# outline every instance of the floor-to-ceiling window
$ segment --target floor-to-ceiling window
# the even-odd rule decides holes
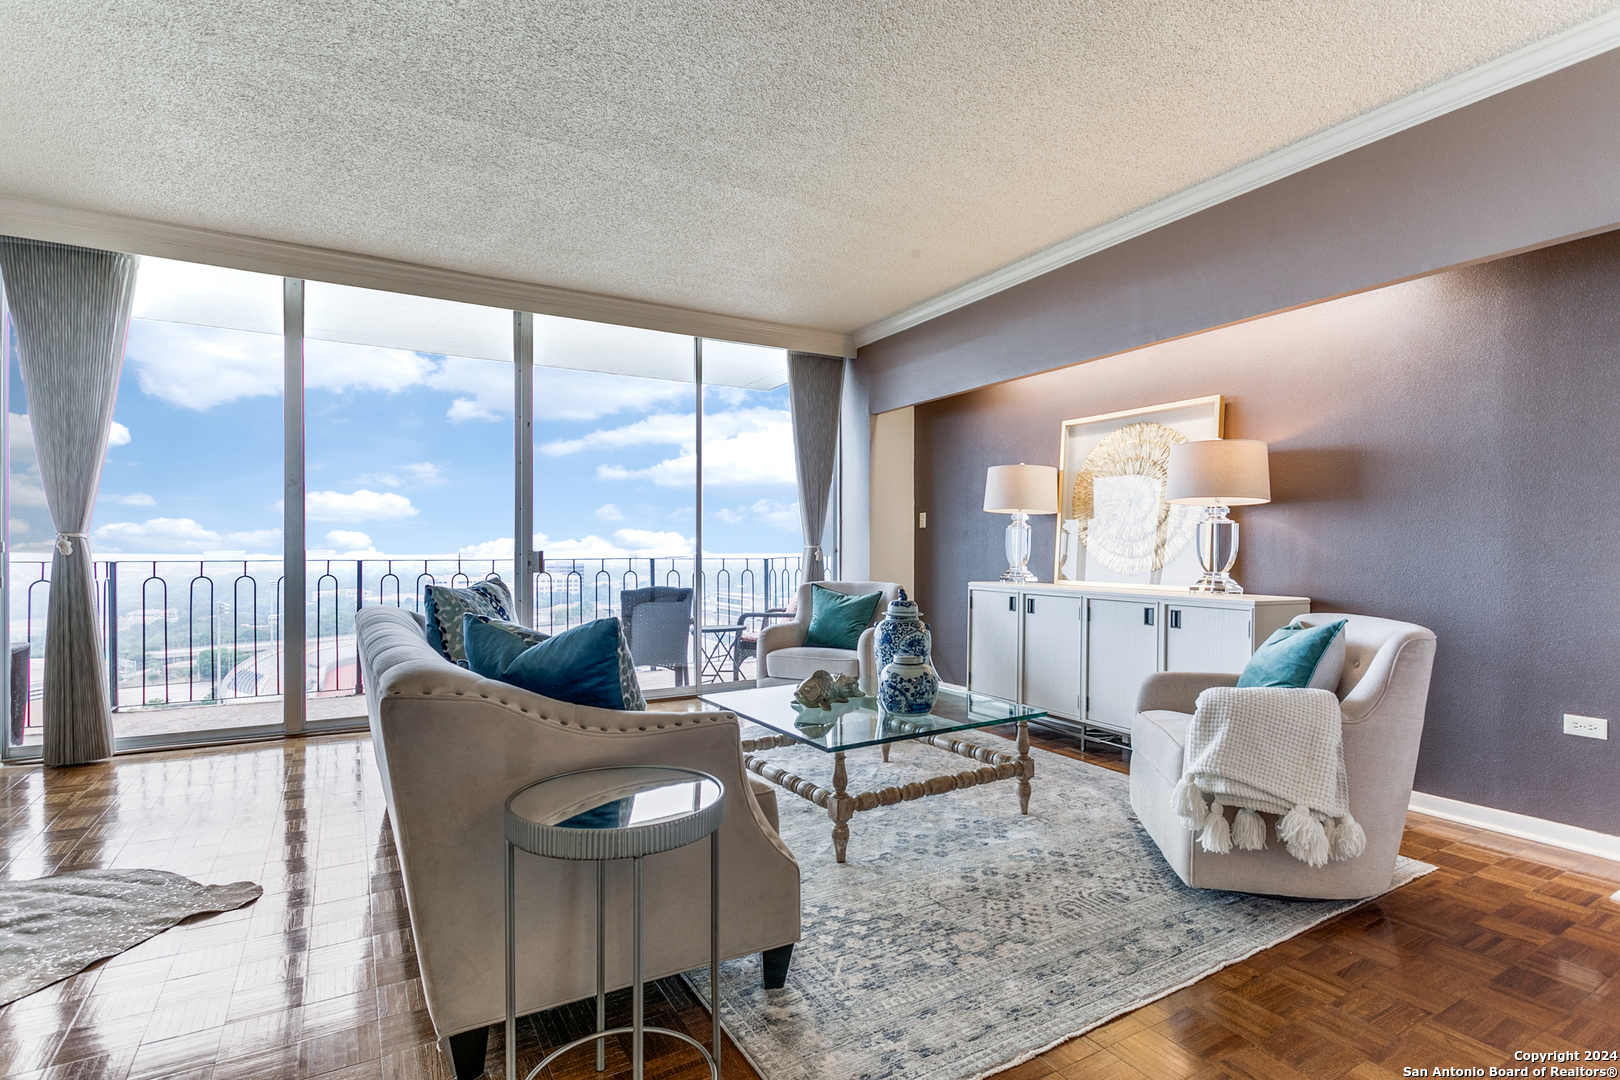
[[[535,505],[534,548],[544,553],[545,567],[536,582],[535,625],[554,632],[595,618],[624,615],[623,592],[631,591],[632,608],[642,602],[643,590],[659,587],[687,592],[655,594],[644,602],[663,606],[645,610],[633,625],[646,631],[630,640],[644,689],[692,681],[690,650],[696,540],[696,424],[695,343],[691,337],[541,315],[535,317],[533,387]],[[676,609],[686,602],[684,621]]]
[[[784,606],[799,578],[798,519],[783,351],[583,321],[148,258],[139,273],[118,402],[91,531],[117,735],[123,747],[281,730],[296,695],[310,724],[349,722],[364,714],[352,619],[359,606],[381,603],[419,608],[422,586],[496,576],[532,589],[534,624],[552,632],[651,603],[640,642],[631,637],[645,689],[753,675],[734,630],[742,614]],[[52,528],[40,481],[10,322],[0,324],[6,363],[9,641],[23,646],[19,719],[5,746],[36,746]],[[305,495],[303,535],[283,536],[283,497],[296,465]],[[532,547],[545,561],[524,570],[515,518],[532,513]],[[531,469],[533,506],[515,514],[514,469]],[[302,554],[304,593],[287,597],[286,556]],[[289,662],[288,632],[302,625],[305,653]],[[532,379],[528,417],[516,417],[523,378]],[[285,385],[289,361],[301,354],[301,384]],[[533,440],[516,444],[516,420],[532,423]]]
[[[800,579],[800,528],[785,351],[705,339],[702,353],[704,385],[703,446],[704,562],[711,630],[705,648],[709,678],[753,679],[757,634],[789,602]]]
[[[90,530],[117,737],[144,739],[214,730],[280,725],[279,606],[283,380],[281,278],[148,258],[140,265],[113,423]],[[22,382],[15,358],[9,365],[11,642],[29,644],[30,690],[22,742],[38,741],[42,658],[54,532],[40,482]]]
[[[352,619],[359,605],[382,603],[420,610],[424,584],[462,584],[495,574],[512,583],[513,315],[506,310],[308,281],[305,287],[304,421],[304,478],[307,558],[305,607],[307,716],[311,721],[364,713]]]

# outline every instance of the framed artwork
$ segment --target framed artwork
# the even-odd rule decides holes
[[[1220,438],[1223,434],[1224,397],[1218,395],[1065,421],[1061,428],[1055,581],[1103,581],[1139,584],[1191,585],[1202,573],[1193,543],[1201,507],[1168,505],[1163,499],[1170,447],[1181,442]]]

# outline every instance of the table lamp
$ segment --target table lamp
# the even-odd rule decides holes
[[[1031,549],[1031,531],[1028,521],[1028,514],[1054,514],[1058,512],[1058,472],[1055,467],[1022,464],[993,466],[988,469],[984,506],[984,512],[1013,515],[1005,533],[1005,550],[1009,565],[1001,581],[1032,582],[1040,580],[1026,568]]]
[[[1228,517],[1229,506],[1262,504],[1271,501],[1267,443],[1256,440],[1219,439],[1179,443],[1170,449],[1165,498],[1171,504],[1203,506],[1205,510],[1197,529],[1197,550],[1204,574],[1190,589],[1199,593],[1241,593],[1243,588],[1229,575],[1239,549],[1239,525]]]

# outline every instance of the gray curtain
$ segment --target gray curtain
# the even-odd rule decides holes
[[[821,542],[824,535],[836,459],[844,360],[807,353],[788,352],[788,369],[793,435],[797,469],[798,496],[804,540],[804,581],[818,581],[824,579],[824,563]]]
[[[139,260],[136,256],[7,237],[0,239],[0,270],[17,335],[21,370],[43,486],[57,536],[47,617],[43,698],[43,762],[53,766],[83,763],[111,756],[113,741],[107,680],[101,653],[92,562],[86,536],[108,441]]]

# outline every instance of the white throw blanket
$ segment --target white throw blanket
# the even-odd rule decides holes
[[[1174,810],[1191,831],[1201,831],[1200,843],[1205,851],[1224,855],[1232,849],[1259,850],[1265,847],[1265,824],[1258,812],[1277,814],[1277,835],[1292,856],[1312,867],[1356,857],[1365,849],[1365,833],[1350,815],[1339,703],[1333,692],[1316,689],[1211,687],[1198,696],[1185,747],[1184,774],[1172,795]],[[1224,816],[1227,805],[1241,808],[1230,826]]]

